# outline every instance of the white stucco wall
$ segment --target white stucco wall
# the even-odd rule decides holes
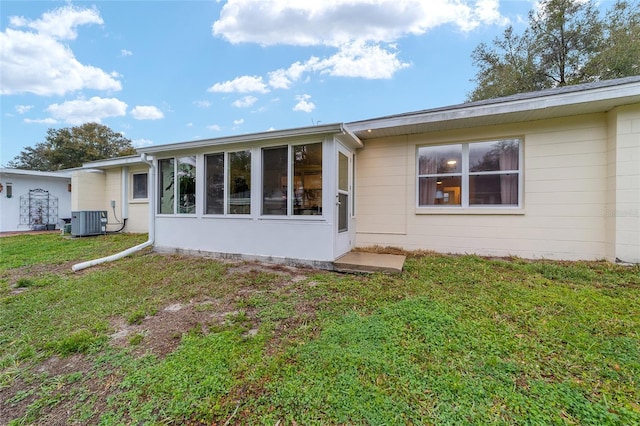
[[[409,250],[422,249],[448,253],[472,253],[487,255],[559,259],[602,259],[607,257],[607,214],[608,134],[607,115],[603,113],[559,119],[486,127],[366,141],[364,149],[359,151],[357,160],[358,170],[356,182],[358,227],[356,240],[358,246],[382,245],[402,247]],[[489,140],[521,136],[523,141],[524,163],[522,168],[524,197],[521,209],[504,209],[428,212],[416,208],[416,148],[425,145]]]
[[[0,195],[0,232],[15,231],[22,231],[31,230],[29,222],[21,219],[21,196],[28,195],[30,190],[41,189],[48,191],[53,196],[58,198],[57,219],[67,218],[71,218],[71,194],[68,187],[72,180],[68,177],[53,177],[37,175],[17,174],[9,172],[2,172],[0,175],[0,182],[4,188]],[[12,185],[12,198],[7,198],[7,186]]]

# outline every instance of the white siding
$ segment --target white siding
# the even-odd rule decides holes
[[[595,114],[585,116],[410,136],[405,139],[391,138],[366,141],[364,149],[358,152],[357,201],[358,223],[357,246],[381,245],[398,246],[409,250],[422,249],[453,253],[476,253],[481,255],[514,256],[529,258],[575,259],[602,259],[606,257],[606,244],[607,174],[607,114]],[[416,208],[416,148],[423,145],[487,140],[502,137],[521,137],[523,141],[524,163],[522,168],[524,193],[522,209],[492,209],[485,214],[477,208],[473,211],[422,214]],[[381,192],[376,188],[381,179],[388,183]]]

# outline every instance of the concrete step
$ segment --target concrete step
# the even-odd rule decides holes
[[[376,272],[389,273],[398,273],[402,272],[403,267],[406,257],[402,255],[385,254],[361,252],[349,252],[334,261],[334,269],[339,272],[358,273],[372,273]]]

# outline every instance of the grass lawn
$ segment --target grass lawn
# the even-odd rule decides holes
[[[73,263],[113,253],[146,240],[144,235],[126,235],[73,239],[47,234],[0,238],[0,424],[280,424],[556,424],[615,425],[640,424],[640,267],[617,266],[603,262],[532,262],[519,259],[486,259],[474,256],[421,255],[409,258],[401,275],[346,275],[305,269],[156,254],[148,251],[74,274],[70,268]]]

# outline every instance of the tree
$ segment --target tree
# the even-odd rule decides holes
[[[625,0],[618,0],[602,19],[592,2],[579,0],[541,0],[538,10],[529,12],[529,25],[522,35],[515,34],[512,26],[508,27],[500,38],[495,39],[491,47],[482,42],[472,53],[472,61],[479,69],[475,79],[478,84],[468,98],[472,101],[498,97],[555,87],[634,75],[640,71],[640,7]]]
[[[48,129],[45,141],[38,143],[33,147],[27,147],[21,153],[8,163],[8,167],[42,171],[53,171],[83,166],[81,165],[86,162],[117,157],[136,153],[129,140],[120,133],[112,131],[109,127],[96,123],[86,123],[76,127],[56,129]]]

